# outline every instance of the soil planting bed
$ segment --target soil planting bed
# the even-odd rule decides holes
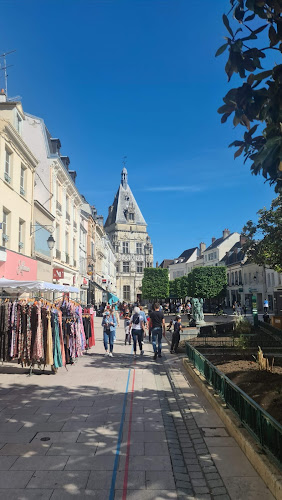
[[[223,354],[210,354],[204,353],[205,357],[211,361],[214,365],[253,399],[265,410],[271,415],[282,425],[282,358],[275,358],[275,362],[273,372],[268,372],[259,370],[258,365],[251,355],[232,355],[227,353]]]

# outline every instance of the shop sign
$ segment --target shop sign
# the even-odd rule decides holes
[[[105,284],[107,283],[107,279],[102,279],[102,283]]]
[[[0,261],[0,275],[7,279],[17,280],[24,281],[35,281],[37,278],[37,262],[36,260],[13,251],[7,250],[6,253],[6,261]]]
[[[64,279],[64,269],[60,268],[54,268],[53,271],[53,279],[56,280]]]

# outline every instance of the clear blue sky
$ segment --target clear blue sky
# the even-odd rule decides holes
[[[223,12],[229,9],[229,0],[85,0],[0,0],[1,20],[0,52],[17,49],[7,62],[15,65],[9,69],[9,96],[21,95],[24,110],[43,118],[53,136],[61,139],[63,153],[71,158],[71,167],[78,172],[77,185],[91,204],[95,204],[99,212],[105,216],[119,185],[123,155],[128,157],[129,184],[148,224],[148,230],[153,242],[155,260],[177,257],[184,249],[199,245],[200,240],[210,244],[212,236],[219,237],[225,227],[238,232],[248,219],[254,219],[259,208],[270,205],[274,190],[264,183],[263,177],[253,177],[241,158],[233,160],[234,149],[226,146],[241,134],[231,123],[221,125],[217,111],[227,90],[236,84],[235,80],[228,85],[224,71],[225,55],[215,59],[214,55],[225,34],[221,19]]]

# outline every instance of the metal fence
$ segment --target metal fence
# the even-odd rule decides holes
[[[207,381],[223,399],[228,407],[239,417],[242,423],[249,431],[255,439],[259,442],[263,449],[273,457],[279,467],[282,468],[282,426],[274,418],[261,408],[258,404],[221,372],[198,351],[186,341],[186,352],[188,357],[193,364],[205,378]]]

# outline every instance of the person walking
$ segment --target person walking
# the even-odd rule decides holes
[[[125,310],[124,313],[124,320],[125,338],[125,346],[127,343],[128,342],[130,346],[131,345],[131,341],[130,324],[130,317],[129,310]]]
[[[146,336],[147,320],[147,318],[142,306],[139,306],[140,310],[140,316],[142,317],[144,325],[144,328],[142,332],[142,346],[144,343],[144,336]]]
[[[113,355],[114,333],[115,329],[113,319],[116,321],[115,318],[111,318],[110,316],[110,312],[106,311],[104,317],[103,315],[102,325],[104,329],[103,332],[103,338],[105,351],[105,355],[109,355],[111,358]],[[110,350],[109,352],[108,348],[108,344],[109,344]]]
[[[172,354],[177,352],[180,339],[180,333],[182,330],[181,320],[181,316],[179,315],[177,315],[174,324],[174,331],[172,336],[172,340],[170,352]]]
[[[162,346],[162,332],[165,336],[165,321],[163,311],[160,311],[160,304],[155,302],[154,307],[154,311],[151,312],[150,317],[150,325],[152,336],[152,342],[154,353],[154,360],[156,360],[158,355],[160,359],[162,356],[161,352]],[[158,349],[156,343],[158,339]]]
[[[142,335],[144,331],[145,328],[143,318],[140,313],[140,308],[136,306],[134,309],[133,314],[131,317],[130,322],[129,328],[131,329],[131,332],[133,340],[134,357],[136,358],[137,342],[138,341],[140,351],[140,355],[144,354],[142,342]]]
[[[110,322],[111,327],[112,325],[113,335],[113,341],[115,344],[116,340],[116,329],[117,325],[116,312],[114,308],[114,307],[110,309],[110,318],[109,316]]]

